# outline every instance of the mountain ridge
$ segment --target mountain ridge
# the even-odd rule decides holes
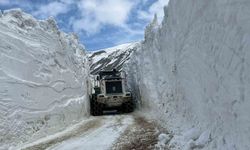
[[[87,54],[89,58],[90,69],[90,73],[94,75],[95,75],[101,70],[111,70],[115,68],[120,71],[122,70],[124,64],[129,60],[132,53],[138,49],[140,48],[141,42],[131,42],[133,43],[129,43],[123,44],[108,48],[97,50],[90,52]]]

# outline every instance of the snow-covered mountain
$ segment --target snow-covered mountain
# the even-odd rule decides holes
[[[107,70],[111,70],[114,68],[121,70],[125,62],[127,62],[130,58],[131,54],[138,49],[139,49],[140,45],[140,42],[133,42],[135,43],[130,43],[124,44],[109,48],[105,49],[103,49],[91,52],[88,53],[90,64],[90,68],[91,74],[95,75],[96,74],[102,69]]]
[[[0,15],[0,149],[5,149],[11,145],[26,141],[31,139],[34,140],[39,137],[55,132],[80,119],[87,115],[87,101],[88,97],[87,92],[88,66],[88,60],[84,52],[84,47],[78,43],[77,37],[72,34],[66,34],[57,29],[56,22],[52,19],[38,21],[30,15],[25,13],[17,9],[5,11]]]
[[[161,124],[169,129],[174,135],[173,139],[169,142],[170,149],[178,149],[237,150],[246,150],[250,149],[249,138],[250,140],[250,75],[250,14],[250,2],[243,0],[228,0],[224,1],[216,0],[171,0],[165,10],[165,16],[162,24],[158,24],[156,19],[148,26],[145,32],[145,39],[141,49],[131,56],[130,62],[127,66],[127,71],[129,75],[129,82],[135,94],[139,99],[140,106],[144,111],[146,115],[150,115],[157,119]]]

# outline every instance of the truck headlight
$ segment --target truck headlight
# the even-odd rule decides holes
[[[131,93],[126,93],[125,97],[126,96],[131,96]]]
[[[104,95],[98,95],[98,97],[104,97]]]

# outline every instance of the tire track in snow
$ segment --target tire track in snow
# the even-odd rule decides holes
[[[116,149],[123,150],[132,149],[145,150],[158,149],[154,146],[157,144],[161,128],[158,128],[159,126],[153,122],[151,122],[142,117],[138,116],[131,114],[133,115],[113,115],[107,116],[93,117],[78,124],[73,127],[62,132],[40,140],[19,149],[24,150],[84,150],[118,150]]]
[[[92,119],[85,121],[82,122],[64,131],[48,137],[46,137],[35,142],[30,144],[26,145],[18,149],[25,150],[43,150],[48,148],[56,144],[66,140],[70,139],[74,137],[80,136],[86,132],[90,131],[88,130],[93,130],[101,126],[102,119],[101,118],[99,119]]]
[[[120,136],[127,128],[129,126],[134,123],[133,116],[129,115],[115,115],[113,116],[109,116],[91,117],[91,119],[82,122],[67,130],[49,137],[41,139],[35,142],[22,147],[21,150],[73,150],[71,149],[78,150],[102,150],[109,149],[112,145]]]
[[[163,131],[163,129],[159,127],[156,123],[152,122],[150,122],[144,118],[139,116],[135,116],[135,120],[134,124],[133,124],[127,128],[123,134],[119,137],[112,147],[112,150],[156,150],[160,149],[156,147],[157,141],[158,143],[158,138],[159,134]],[[164,148],[164,150],[167,150],[167,148]]]
[[[129,126],[134,123],[134,120],[132,116],[128,115],[117,115],[113,116],[102,116],[101,118],[104,120],[102,126],[101,126],[90,132],[83,135],[84,136],[73,138],[71,139],[63,142],[48,149],[49,150],[84,150],[104,150],[109,149],[112,145],[128,127]]]

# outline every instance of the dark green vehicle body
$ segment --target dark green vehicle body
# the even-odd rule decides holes
[[[95,116],[103,114],[103,110],[113,109],[120,110],[127,113],[132,112],[134,108],[132,96],[130,92],[126,91],[125,82],[125,78],[121,76],[121,73],[120,73],[115,70],[111,71],[101,71],[97,77],[97,81],[98,83],[94,88],[94,93],[92,93],[91,98],[90,104],[91,106],[91,114]]]

